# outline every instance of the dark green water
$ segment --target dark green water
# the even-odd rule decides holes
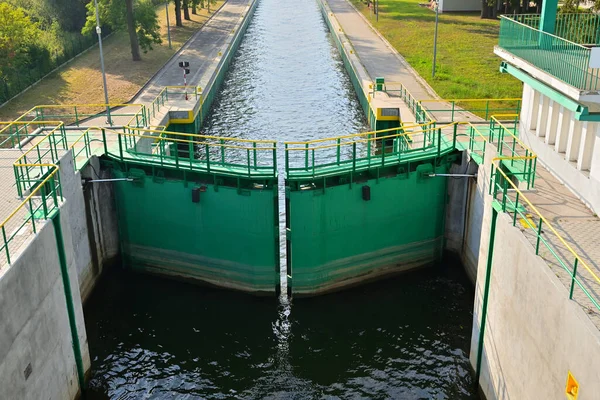
[[[264,399],[474,399],[468,359],[468,351],[471,329],[473,294],[460,266],[453,265],[402,275],[396,278],[317,298],[294,299],[291,304],[274,298],[259,298],[234,292],[197,286],[129,272],[114,268],[103,280],[92,296],[85,309],[92,364],[91,392],[116,399],[160,399],[165,398],[198,399]]]

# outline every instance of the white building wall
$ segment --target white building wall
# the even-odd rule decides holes
[[[542,164],[594,211],[600,214],[600,138],[600,123],[587,121],[580,121],[575,118],[574,113],[536,91],[528,85],[524,83],[523,96],[523,105],[520,120],[520,137],[538,156],[538,163]]]

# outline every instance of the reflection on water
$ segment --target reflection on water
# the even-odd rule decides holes
[[[93,369],[90,387],[92,392],[113,398],[254,399],[386,398],[409,399],[475,399],[469,369],[468,352],[471,323],[472,290],[459,266],[448,266],[404,275],[381,282],[322,297],[293,300],[255,297],[235,292],[197,286],[113,269],[94,292],[85,310]]]

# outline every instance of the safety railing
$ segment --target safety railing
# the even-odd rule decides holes
[[[14,121],[6,122],[0,122],[0,148],[22,148],[23,141],[40,134],[40,129],[48,130],[60,123],[64,125],[73,125],[78,127],[91,124],[98,125],[104,124],[103,118],[108,117],[105,109],[106,105],[100,104],[82,104],[80,105],[45,105],[33,107]],[[139,127],[148,126],[148,117],[145,106],[138,104],[109,104],[112,110],[110,114],[113,125]]]
[[[581,12],[579,13],[561,13],[557,14],[555,22],[554,35],[575,43],[587,46],[594,46],[600,43],[600,16],[592,12]],[[536,29],[540,29],[540,14],[520,14],[518,15],[511,15],[507,17],[518,22]]]
[[[160,114],[166,103],[167,103],[171,100],[179,99],[198,100],[202,100],[202,88],[194,86],[165,86],[147,107],[148,122],[149,124],[150,119],[155,117]]]
[[[600,299],[591,287],[600,284],[600,279],[585,261],[559,233],[549,221],[540,212],[517,186],[512,180],[513,174],[505,172],[500,163],[505,160],[502,156],[493,160],[490,181],[490,193],[503,212],[512,214],[512,225],[516,226],[518,217],[521,224],[534,238],[535,246],[535,253],[543,258],[550,264],[554,261],[567,272],[570,277],[569,298],[572,299],[575,287],[579,287],[595,307],[600,310]],[[547,251],[541,251],[544,247]]]
[[[161,108],[165,106],[165,104],[168,100],[168,92],[167,87],[164,87],[150,104],[148,107],[148,114],[150,115],[150,119],[155,117],[161,112]]]
[[[37,233],[41,225],[39,221],[48,219],[59,206],[62,199],[62,191],[60,183],[60,177],[58,173],[58,166],[51,164],[18,164],[17,167],[26,169],[31,168],[43,169],[47,171],[42,178],[40,178],[17,208],[0,224],[1,237],[0,248],[0,268],[4,263],[2,259],[5,258],[6,263],[10,264],[18,248],[22,245],[24,240],[23,230],[30,226],[33,233]]]
[[[499,156],[503,158],[503,164],[510,169],[512,174],[520,180],[526,183],[527,189],[530,189],[534,187],[537,162],[537,155],[524,143],[518,137],[518,126],[516,122],[509,126],[499,119],[511,120],[510,119],[519,116],[515,114],[493,115],[490,121],[489,132],[489,141],[495,145]]]
[[[532,64],[537,68],[546,72],[558,79],[580,90],[596,90],[600,88],[599,69],[590,67],[591,49],[558,36],[547,33],[518,21],[509,16],[502,16],[500,26],[499,47]]]
[[[65,129],[63,123],[58,123],[56,127],[47,133],[34,145],[26,151],[14,162],[13,167],[16,185],[17,193],[19,197],[23,197],[30,189],[38,184],[40,179],[48,173],[47,165],[54,165],[58,163],[61,156],[58,151],[68,149],[68,143]]]
[[[489,121],[492,115],[519,114],[521,107],[521,98],[504,98],[502,99],[450,99],[438,100],[434,99],[420,100],[421,108],[425,109],[430,117],[440,123],[458,122],[465,121],[464,115],[459,113],[470,113],[482,117],[485,121]]]
[[[434,156],[439,156],[454,150],[457,133],[457,124],[451,124],[443,126],[435,126],[431,124],[412,124],[384,130],[302,142],[284,142],[285,150],[285,168],[288,179],[320,177],[347,172],[354,173],[366,170],[375,167],[383,167],[401,163],[427,155]]]
[[[105,153],[122,161],[130,161],[137,160],[155,165],[195,171],[214,172],[222,175],[243,176],[258,178],[273,178],[277,176],[276,141],[266,140],[251,140],[162,131],[163,130],[129,129],[122,132],[101,128],[103,141],[105,146]],[[116,140],[116,148],[106,146],[109,140]]]
[[[416,99],[408,89],[401,82],[388,82],[383,84],[383,91],[389,95],[399,97],[406,103],[415,117],[416,122],[420,124],[432,123],[436,122],[435,118],[424,108],[420,101]],[[372,96],[374,97],[377,91],[374,83],[373,86]]]

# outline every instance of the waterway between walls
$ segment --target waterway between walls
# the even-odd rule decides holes
[[[215,399],[242,398],[302,399],[323,398],[476,399],[469,369],[468,352],[471,329],[473,296],[471,287],[460,267],[448,262],[442,266],[342,292],[311,299],[259,298],[239,293],[197,286],[150,276],[138,275],[115,268],[100,283],[85,308],[86,325],[92,361],[92,374],[88,396],[92,398]],[[257,139],[304,140],[342,135],[367,130],[366,121],[315,0],[260,0],[256,12],[202,132],[211,135]]]

